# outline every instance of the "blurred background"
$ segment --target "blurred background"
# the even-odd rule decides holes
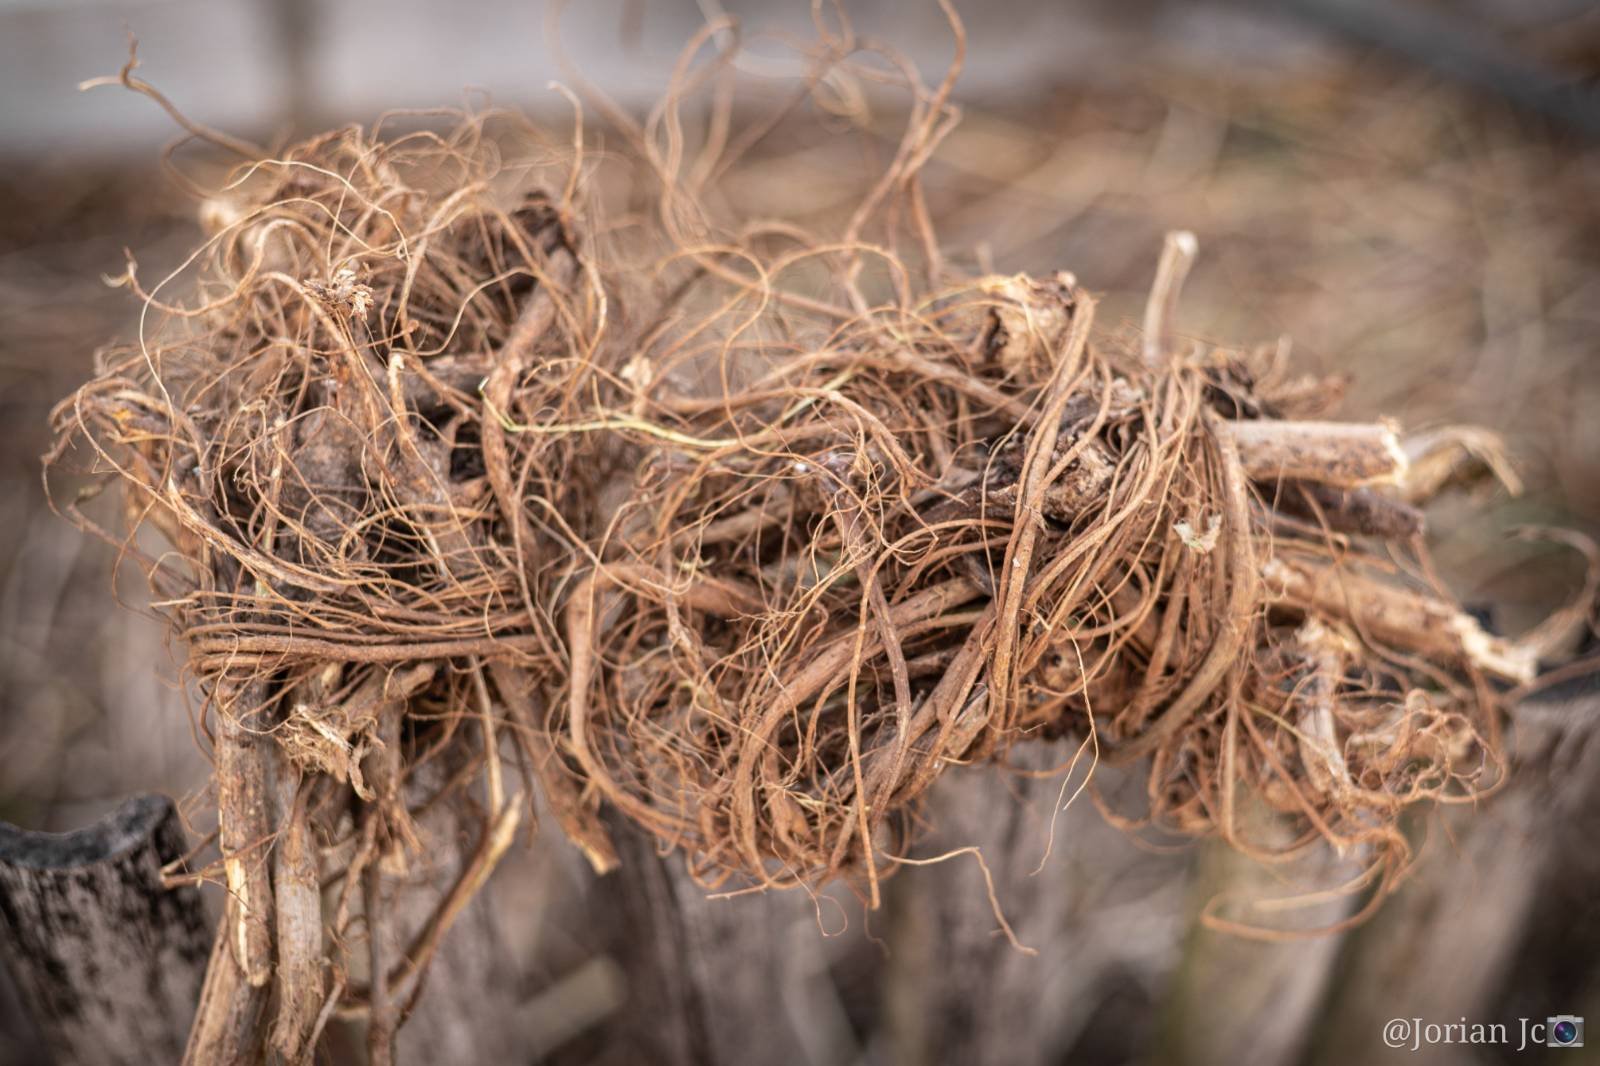
[[[1234,346],[1289,339],[1302,367],[1350,377],[1344,416],[1392,416],[1410,428],[1473,421],[1505,435],[1527,490],[1429,516],[1439,568],[1465,600],[1514,633],[1563,600],[1582,575],[1572,553],[1507,538],[1521,524],[1600,530],[1600,6],[1585,0],[1017,0],[958,3],[967,31],[966,70],[955,94],[965,118],[924,173],[943,242],[963,260],[1005,272],[1065,269],[1106,297],[1102,321],[1135,321],[1166,229],[1192,229],[1202,249],[1179,315],[1181,332]],[[136,251],[144,277],[160,276],[195,243],[194,205],[162,176],[159,150],[177,131],[149,100],[115,89],[75,90],[79,80],[117,72],[136,33],[143,74],[196,120],[268,143],[396,108],[496,102],[565,120],[547,10],[538,2],[390,0],[0,0],[0,622],[0,819],[47,830],[81,826],[134,790],[197,797],[210,767],[195,740],[178,657],[139,609],[138,580],[116,580],[111,549],[80,537],[45,507],[38,469],[49,409],[87,375],[94,348],[131,331],[137,302],[103,283]],[[1592,850],[1595,792],[1555,794],[1552,775],[1595,771],[1600,739],[1574,753],[1565,724],[1520,750],[1533,782],[1488,815],[1497,847],[1445,838],[1455,876],[1422,881],[1360,936],[1279,947],[1230,941],[1196,928],[1193,914],[1224,885],[1260,876],[1205,848],[1155,857],[1132,847],[1084,805],[1063,818],[1050,893],[1022,877],[1002,906],[1056,944],[1056,957],[1005,962],[1008,997],[1055,996],[1046,1061],[1379,1061],[1378,1012],[1453,1020],[1488,1002],[1504,1015],[1600,1012],[1600,874],[1569,851]],[[624,954],[550,921],[577,875],[531,850],[498,875],[495,893],[516,937],[541,943],[518,978],[517,1008],[541,1019],[544,1036],[524,1056],[595,1062],[618,1053],[604,1022],[630,1002]],[[813,34],[806,0],[606,0],[572,4],[559,21],[567,61],[629,109],[644,111],[662,90],[683,44],[712,16],[737,15],[757,57],[781,55],[776,39]],[[772,919],[792,926],[801,1005],[784,1008],[823,1035],[802,1049],[804,1061],[949,1061],[924,1026],[921,1047],[874,1035],[861,1020],[886,992],[852,988],[845,963],[864,938],[822,938],[810,904]],[[811,124],[775,138],[729,180],[740,209],[823,225],[851,208],[882,161]],[[857,30],[889,41],[936,81],[954,52],[948,23],[932,0],[847,0]],[[984,833],[981,817],[961,836],[964,795],[987,786],[960,779],[943,793],[951,846]],[[888,154],[901,129],[896,100],[870,100],[861,120]],[[899,912],[924,942],[948,933],[937,915],[908,904]],[[1049,803],[1058,786],[1002,788],[983,802]],[[1514,1049],[1452,1048],[1438,1062],[1501,1061]],[[22,1054],[26,1035],[0,1033],[0,1061]],[[1531,830],[1527,821],[1565,805],[1572,819]],[[965,921],[989,918],[980,888]],[[1559,905],[1561,932],[1538,909]]]

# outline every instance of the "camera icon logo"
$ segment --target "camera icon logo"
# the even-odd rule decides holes
[[[1548,1018],[1546,1024],[1546,1046],[1556,1048],[1582,1048],[1584,1044],[1584,1018],[1570,1015],[1559,1015]]]

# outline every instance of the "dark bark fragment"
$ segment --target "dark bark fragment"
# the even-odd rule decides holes
[[[177,1061],[199,996],[210,938],[197,890],[189,886],[168,890],[161,885],[161,867],[185,852],[182,831],[170,799],[148,795],[135,797],[90,827],[67,834],[35,833],[0,823],[0,941],[13,976],[48,1045],[59,1062],[88,1065]]]

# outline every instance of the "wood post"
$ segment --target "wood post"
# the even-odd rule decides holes
[[[803,890],[775,891],[718,899],[690,877],[680,854],[659,855],[653,840],[629,825],[611,826],[621,862],[617,870],[595,880],[589,915],[601,937],[597,948],[617,960],[627,999],[608,1025],[609,1051],[619,1061],[651,1061],[674,1066],[851,1061],[854,1042],[828,972],[832,956],[866,944],[858,937],[826,940],[818,924],[835,928],[859,920],[859,909],[838,898],[816,904]]]
[[[911,1066],[956,1062],[1033,1066],[1064,1062],[1126,1061],[1150,1045],[1161,977],[1183,936],[1189,854],[1141,848],[1099,816],[1087,794],[1072,797],[1092,757],[1086,751],[1070,777],[1063,772],[1078,748],[1072,740],[1020,744],[1008,754],[1013,773],[990,764],[950,770],[931,790],[926,818],[934,832],[915,851],[927,857],[977,846],[990,878],[974,853],[957,854],[937,866],[905,869],[891,882],[885,916],[888,951],[878,978],[883,986],[886,1061]],[[1094,770],[1095,785],[1113,806],[1132,806],[1144,784],[1138,773],[1102,765]],[[1020,949],[1003,934],[995,906],[1013,928]]]
[[[200,994],[211,937],[196,888],[164,889],[160,869],[185,852],[183,834],[171,801],[158,795],[135,796],[91,826],[66,834],[31,832],[0,822],[0,944],[26,1004],[58,1062],[86,1066],[177,1062]]]

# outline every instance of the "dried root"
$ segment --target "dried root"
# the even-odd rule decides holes
[[[1095,301],[1070,277],[963,277],[940,258],[915,175],[953,118],[947,92],[902,75],[913,119],[890,171],[835,239],[719,216],[705,182],[744,150],[712,134],[691,159],[681,142],[680,92],[647,130],[623,122],[612,195],[580,148],[510,115],[466,116],[445,132],[344,129],[245,164],[203,211],[211,233],[181,274],[147,290],[127,271],[147,310],[139,343],[103,352],[95,378],[57,409],[51,468],[78,454],[126,485],[130,521],[162,531],[170,552],[142,558],[214,719],[231,960],[249,986],[280,979],[270,1040],[286,1061],[304,1059],[330,1014],[367,1017],[373,1061],[384,1061],[439,938],[506,849],[535,787],[599,871],[618,861],[597,812],[605,804],[685,853],[706,884],[791,885],[844,876],[875,902],[880,879],[911,859],[917,801],[950,763],[992,760],[1035,735],[1091,734],[1105,759],[1149,762],[1149,822],[1188,835],[1220,833],[1247,849],[1232,811],[1241,787],[1258,792],[1302,829],[1367,862],[1381,890],[1410,860],[1397,817],[1418,801],[1471,800],[1499,780],[1499,681],[1530,678],[1536,652],[1488,634],[1428,579],[1417,504],[1448,481],[1464,455],[1501,467],[1497,450],[1463,432],[1411,449],[1392,425],[1305,421],[1322,403],[1272,352],[1174,351],[1171,320],[1195,239],[1169,239],[1141,345],[1126,349],[1094,329]],[[388,888],[426,852],[416,812],[441,801],[479,812],[479,843],[420,929],[390,929]],[[826,39],[816,61],[849,76],[849,36]],[[420,769],[454,766],[439,788]]]

